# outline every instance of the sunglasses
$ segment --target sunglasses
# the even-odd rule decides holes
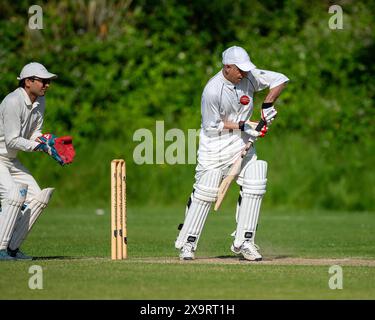
[[[34,80],[41,82],[42,82],[43,86],[44,86],[51,83],[51,79],[43,79],[35,77],[32,77],[28,79],[31,79],[29,80],[36,81]]]

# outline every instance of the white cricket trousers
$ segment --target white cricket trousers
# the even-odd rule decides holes
[[[3,200],[9,190],[13,187],[15,183],[24,184],[28,184],[28,190],[26,198],[25,203],[27,203],[34,197],[42,191],[36,181],[30,173],[21,163],[18,159],[10,159],[1,155],[0,156],[0,199]]]

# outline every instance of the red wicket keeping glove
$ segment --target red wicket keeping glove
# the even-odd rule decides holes
[[[75,150],[74,149],[71,136],[57,137],[52,134],[48,133],[38,137],[36,141],[40,143],[35,149],[37,151],[42,151],[48,154],[61,165],[69,164],[73,162],[75,154]]]
[[[70,136],[62,136],[64,137],[59,137],[55,139],[55,147],[57,152],[60,156],[64,162],[64,165],[72,163],[74,160],[75,154],[75,150],[73,144],[72,137]]]

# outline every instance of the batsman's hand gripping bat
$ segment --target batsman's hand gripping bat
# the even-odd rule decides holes
[[[244,158],[253,145],[254,141],[255,140],[249,140],[239,157],[233,164],[227,176],[224,178],[219,187],[217,200],[215,204],[214,209],[216,211],[218,210],[226,194],[229,187],[233,180],[237,177],[241,170],[242,163]],[[266,123],[262,118],[255,129],[256,131],[260,132],[262,128],[266,125]]]

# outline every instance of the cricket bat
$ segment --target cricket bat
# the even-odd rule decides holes
[[[253,145],[254,141],[253,140],[249,140],[239,157],[233,164],[227,176],[224,178],[219,187],[217,200],[215,204],[214,209],[216,211],[218,210],[228,190],[230,185],[235,178],[237,177],[241,170],[242,163],[244,158]],[[257,131],[261,131],[261,130],[266,123],[262,118],[255,129]]]

